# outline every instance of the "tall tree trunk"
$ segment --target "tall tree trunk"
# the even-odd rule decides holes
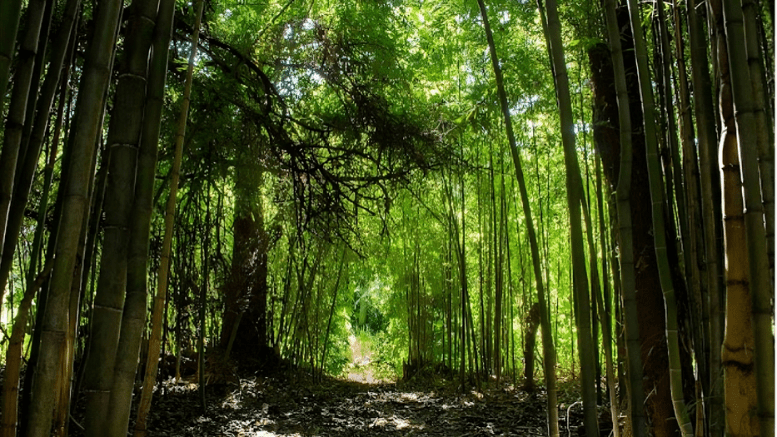
[[[204,1],[198,0],[196,7],[194,28],[181,109],[178,120],[175,141],[173,166],[171,174],[170,191],[166,206],[165,221],[165,228],[158,277],[158,287],[154,302],[152,321],[152,330],[149,342],[149,351],[146,364],[146,369],[134,432],[135,437],[144,437],[147,432],[147,421],[157,374],[160,348],[162,326],[163,322],[162,318],[167,291],[174,217],[184,140],[190,100],[194,63],[196,58],[199,38],[199,32]]]
[[[542,332],[545,378],[547,394],[548,434],[552,437],[559,436],[555,368],[556,360],[548,308],[542,276],[540,255],[534,228],[526,185],[514,133],[502,74],[485,6],[484,0],[478,0],[480,10],[489,47],[490,55],[497,85],[497,90],[515,171],[518,182],[533,262],[535,280],[540,308],[540,320]]]
[[[232,264],[229,281],[225,294],[225,310],[223,316],[221,339],[222,348],[226,346],[233,329],[237,329],[231,354],[244,364],[250,364],[253,359],[255,364],[270,357],[266,333],[267,267],[268,236],[265,228],[261,201],[254,194],[261,184],[261,172],[253,163],[258,162],[256,156],[250,154],[241,156],[236,173],[235,187],[236,199],[234,222],[234,239]],[[249,150],[256,148],[257,144],[248,145]],[[237,323],[239,317],[241,322]]]
[[[524,325],[526,328],[524,331],[525,340],[523,353],[524,357],[524,382],[523,386],[524,390],[531,392],[535,390],[534,377],[535,360],[534,351],[536,344],[536,333],[540,323],[540,309],[538,304],[534,303],[525,318]]]

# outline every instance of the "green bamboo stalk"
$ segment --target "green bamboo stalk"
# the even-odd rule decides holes
[[[708,335],[708,308],[702,294],[702,289],[706,287],[706,278],[702,276],[700,270],[703,248],[703,232],[700,207],[699,173],[697,148],[695,143],[691,100],[686,67],[685,46],[682,36],[681,9],[674,6],[673,18],[676,31],[675,45],[677,61],[677,74],[678,94],[680,102],[680,116],[681,142],[683,154],[683,167],[689,226],[688,246],[685,250],[688,254],[687,277],[692,293],[692,304],[695,308],[692,312],[692,318],[694,341],[694,351],[699,368],[697,381],[701,379],[704,394],[709,392],[708,348],[703,347]]]
[[[70,66],[63,63],[69,50],[71,35],[81,0],[68,0],[61,21],[59,30],[53,40],[53,47],[47,73],[37,103],[34,120],[24,118],[27,122],[21,139],[22,143],[17,163],[13,193],[7,218],[5,233],[0,264],[0,289],[6,284],[13,263],[12,258],[17,244],[31,187],[34,179],[41,151],[49,124],[50,112],[63,70],[69,70]],[[29,101],[28,110],[34,105]]]
[[[12,90],[10,104],[3,134],[3,144],[0,156],[0,256],[5,252],[6,227],[16,178],[17,160],[24,160],[25,153],[22,147],[23,130],[28,112],[28,100],[34,83],[35,67],[40,35],[42,29],[47,2],[53,0],[32,0],[28,7],[26,28],[21,42],[18,63],[14,77],[14,85]],[[7,278],[0,285],[0,301],[2,301]],[[12,259],[12,254],[6,254],[6,258]],[[33,92],[38,93],[36,88]]]
[[[613,437],[620,437],[621,430],[619,425],[620,407],[616,389],[617,377],[614,370],[612,343],[612,314],[607,250],[608,246],[604,214],[605,214],[602,187],[601,157],[597,156],[595,160],[596,188],[596,193],[598,209],[600,245],[602,249],[602,296],[597,295],[597,303],[599,310],[605,354],[605,369],[609,394],[611,417],[613,425]]]
[[[205,388],[206,381],[205,376],[205,333],[207,294],[210,282],[210,270],[209,263],[211,215],[210,202],[211,173],[210,169],[212,160],[208,159],[208,167],[206,179],[207,186],[205,196],[206,209],[205,226],[203,227],[205,233],[202,250],[202,254],[203,258],[202,263],[202,283],[200,287],[198,319],[199,319],[198,338],[198,388],[201,411],[203,415],[207,413],[206,393]]]
[[[756,3],[752,0],[741,1],[744,24],[746,51],[752,89],[752,95],[753,115],[757,129],[755,130],[758,167],[761,178],[761,190],[766,227],[767,254],[770,268],[774,273],[774,186],[775,182],[774,171],[774,124],[767,103],[770,99],[767,92],[767,86],[758,34],[756,14]]]
[[[34,296],[51,271],[52,264],[49,260],[46,266],[36,279],[28,284],[13,322],[12,332],[9,342],[8,350],[6,351],[5,372],[3,381],[2,396],[3,416],[0,425],[0,436],[5,437],[15,437],[16,433],[19,386],[19,380],[23,351],[23,346],[29,312]]]
[[[697,127],[699,150],[699,177],[700,181],[704,248],[704,262],[707,287],[706,299],[709,316],[709,325],[704,327],[709,331],[709,338],[702,347],[708,350],[705,354],[709,357],[708,392],[705,392],[705,413],[709,423],[710,434],[714,437],[722,435],[723,412],[720,355],[717,351],[722,343],[722,314],[720,302],[723,275],[719,249],[720,221],[722,214],[720,207],[720,189],[713,101],[711,93],[712,85],[710,77],[706,37],[695,0],[687,1],[688,32],[692,70],[693,96]]]
[[[552,63],[565,161],[567,201],[571,237],[573,272],[573,286],[578,305],[577,322],[581,377],[581,387],[586,435],[590,437],[598,436],[598,420],[596,408],[595,374],[596,362],[594,354],[591,327],[591,312],[582,227],[581,205],[583,201],[580,171],[575,144],[574,123],[566,64],[561,35],[561,25],[555,0],[547,0],[547,19],[546,38]]]
[[[541,259],[525,181],[514,133],[502,74],[484,2],[483,0],[477,0],[484,23],[484,27],[489,46],[490,54],[501,108],[510,147],[511,155],[518,182],[532,257],[534,272],[534,276],[540,308],[540,321],[542,328],[542,337],[546,388],[547,392],[548,436],[555,437],[559,436],[555,367],[556,361],[555,348],[553,344],[550,320],[541,267]]]

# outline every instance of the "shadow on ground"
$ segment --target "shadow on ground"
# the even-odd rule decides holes
[[[149,436],[230,436],[234,437],[269,436],[486,436],[496,435],[517,436],[547,436],[544,392],[529,394],[510,385],[492,383],[480,392],[459,393],[455,383],[441,379],[431,382],[369,384],[328,378],[316,383],[306,373],[288,371],[272,377],[256,377],[241,379],[239,384],[227,384],[207,388],[208,407],[205,413],[200,409],[196,383],[174,384],[166,382],[163,396],[157,396],[152,410]],[[566,422],[568,404],[560,403],[561,430],[577,435],[577,427],[582,424],[578,405],[571,409],[569,429]]]

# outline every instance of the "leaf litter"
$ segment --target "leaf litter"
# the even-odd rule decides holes
[[[457,382],[438,378],[405,382],[371,384],[331,378],[316,382],[309,374],[290,370],[270,376],[258,376],[239,379],[239,383],[206,386],[207,411],[201,411],[197,383],[165,381],[162,395],[156,393],[149,424],[149,437],[221,436],[232,437],[300,436],[547,436],[545,392],[538,390],[530,394],[509,383],[496,384],[495,380],[483,385],[482,391],[472,390],[462,394]],[[566,395],[560,391],[559,416],[562,435],[578,436],[578,427],[582,431],[582,409],[575,399],[577,390],[569,390]]]

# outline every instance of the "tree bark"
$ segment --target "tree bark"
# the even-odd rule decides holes
[[[236,199],[235,215],[233,225],[234,238],[232,264],[229,281],[225,291],[225,309],[222,320],[221,345],[226,348],[234,328],[236,331],[231,354],[244,365],[262,364],[262,360],[271,358],[266,334],[267,276],[267,263],[268,237],[265,230],[261,201],[254,194],[261,184],[261,172],[253,163],[257,161],[255,156],[248,154],[242,156],[238,165],[235,185]],[[259,361],[253,361],[257,356],[259,350]],[[254,143],[249,149],[258,146]]]

